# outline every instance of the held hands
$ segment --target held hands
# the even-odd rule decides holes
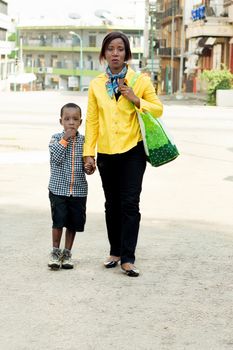
[[[67,141],[71,138],[74,138],[76,135],[76,129],[72,128],[73,129],[67,129],[63,137],[63,139]]]
[[[94,173],[96,169],[96,165],[95,160],[93,156],[86,156],[83,158],[84,164],[84,170],[87,175],[90,175]]]

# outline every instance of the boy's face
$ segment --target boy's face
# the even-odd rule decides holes
[[[78,109],[70,107],[69,108],[65,108],[64,107],[62,116],[60,119],[60,123],[64,128],[65,131],[73,129],[77,130],[81,124],[82,121],[79,109]]]

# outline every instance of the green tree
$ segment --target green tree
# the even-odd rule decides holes
[[[15,42],[15,44],[16,46],[17,36],[15,32],[13,33],[12,33],[9,35],[7,40],[10,42]],[[9,59],[15,59],[17,55],[15,50],[12,50],[12,51],[8,56]]]
[[[8,41],[15,42],[16,42],[16,33],[11,33],[8,37]]]

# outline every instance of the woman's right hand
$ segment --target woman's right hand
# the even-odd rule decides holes
[[[83,156],[84,166],[85,172],[89,175],[93,174],[94,173],[96,169],[96,165],[94,156],[85,156],[84,158]]]

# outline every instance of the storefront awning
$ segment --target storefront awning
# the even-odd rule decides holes
[[[204,47],[205,43],[207,39],[207,37],[199,37],[198,39],[197,37],[196,43],[197,47]]]
[[[201,55],[204,49],[207,38],[208,37],[198,37],[196,40],[196,48],[194,52],[195,54],[200,55]]]
[[[210,49],[210,46],[213,46],[217,39],[216,37],[210,37],[204,36],[206,37],[201,37],[197,38],[196,43],[196,48],[194,52],[195,52],[195,54],[201,55],[205,53],[203,52]]]
[[[216,38],[214,37],[210,37],[206,40],[205,45],[208,46],[213,46],[216,40]]]

